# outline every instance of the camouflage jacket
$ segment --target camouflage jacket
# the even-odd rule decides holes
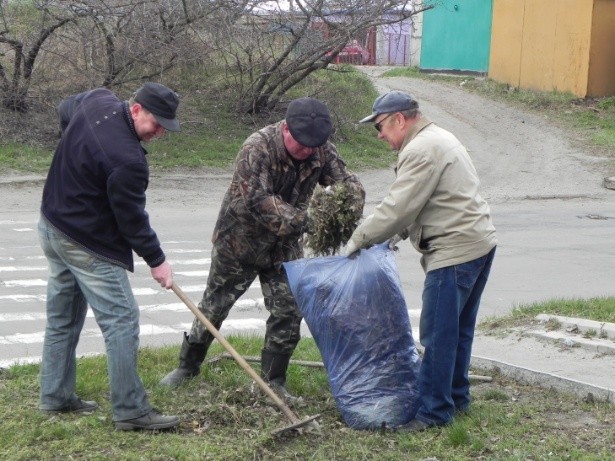
[[[343,160],[338,156],[335,146],[329,142],[316,150],[314,154],[304,161],[295,163],[284,147],[281,128],[282,121],[253,133],[244,143],[236,158],[233,178],[223,200],[214,231],[212,241],[220,253],[251,265],[264,268],[275,266],[279,268],[282,262],[296,259],[304,256],[300,238],[305,229],[309,202],[317,183],[325,187],[341,182],[354,191],[362,209],[365,198],[365,191],[357,176],[348,171]]]

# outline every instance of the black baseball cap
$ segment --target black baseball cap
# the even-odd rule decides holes
[[[293,138],[300,144],[307,147],[320,147],[326,143],[332,131],[332,123],[327,105],[313,98],[306,97],[293,100],[288,106],[285,119],[290,132]]]
[[[378,115],[385,113],[402,112],[407,110],[418,109],[419,105],[417,100],[412,95],[399,91],[392,91],[377,98],[373,105],[372,114],[360,120],[359,123],[365,123],[373,121]]]
[[[162,84],[149,82],[144,84],[135,94],[134,101],[142,105],[147,110],[153,114],[159,124],[168,131],[180,131],[180,124],[176,117],[176,111],[179,104],[179,97],[175,92]]]

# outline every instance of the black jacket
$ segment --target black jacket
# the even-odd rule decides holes
[[[95,256],[132,271],[134,267],[132,251],[136,252],[152,268],[164,263],[165,257],[155,232],[151,227],[145,207],[149,173],[145,150],[138,139],[127,104],[119,99],[107,89],[97,89],[69,97],[60,104],[59,109],[62,125],[66,127],[55,153],[44,188],[41,211],[45,219],[55,228],[69,239]]]

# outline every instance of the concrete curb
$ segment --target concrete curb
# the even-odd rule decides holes
[[[517,381],[532,385],[536,385],[543,388],[556,390],[576,395],[582,398],[592,399],[610,402],[615,402],[615,388],[606,388],[566,378],[552,374],[539,371],[484,357],[476,356],[472,356],[471,367],[486,371],[496,372]]]
[[[607,322],[601,322],[592,320],[547,314],[538,314],[535,318],[539,321],[545,323],[552,319],[553,319],[560,323],[564,330],[573,329],[581,333],[588,333],[592,330],[598,337],[603,335],[606,337],[615,339],[615,324]]]
[[[601,354],[615,354],[615,324],[607,322],[602,322],[585,319],[546,314],[539,314],[534,318],[542,324],[546,324],[550,321],[555,321],[559,324],[559,328],[551,330],[536,330],[524,331],[518,330],[520,334],[533,336],[537,338],[553,342],[568,347],[578,347]]]
[[[522,334],[536,337],[543,340],[550,341],[563,347],[578,347],[596,353],[614,355],[615,353],[615,344],[612,340],[600,339],[594,339],[586,338],[577,334],[570,334],[554,331],[537,330],[525,332]]]

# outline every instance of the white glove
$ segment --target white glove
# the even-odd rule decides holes
[[[397,243],[404,239],[398,234],[396,234],[388,240],[388,247],[389,249],[394,251],[398,250]]]
[[[359,251],[359,249],[356,245],[351,239],[347,244],[344,253],[345,256],[350,257],[354,254]]]

